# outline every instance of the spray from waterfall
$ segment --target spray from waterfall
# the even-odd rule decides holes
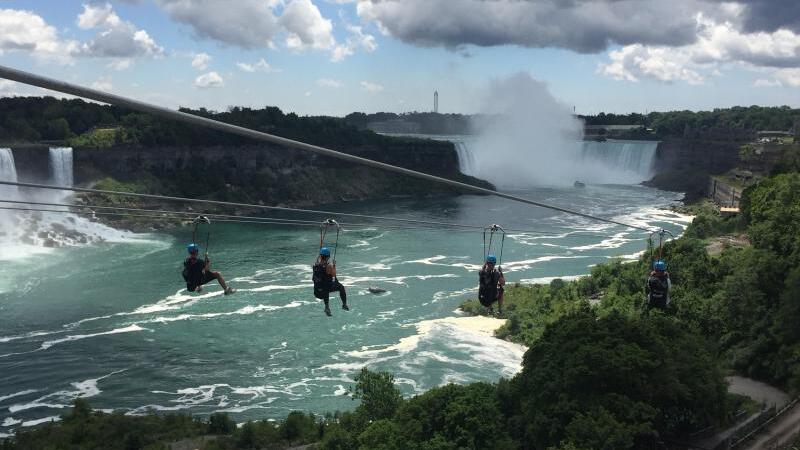
[[[572,186],[576,180],[595,184],[606,183],[630,184],[648,180],[656,143],[629,144],[616,142],[582,142],[583,124],[573,114],[571,108],[557,100],[549,91],[546,85],[525,73],[520,73],[509,78],[492,82],[488,90],[482,109],[483,114],[472,123],[478,137],[464,142],[459,154],[468,153],[472,160],[469,174],[489,181],[501,188],[523,188],[537,186]],[[467,167],[462,162],[462,171]]]

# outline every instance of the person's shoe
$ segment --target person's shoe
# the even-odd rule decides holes
[[[350,309],[347,304],[343,304],[342,307],[343,310],[347,311],[351,310]]]
[[[202,286],[198,286],[195,288],[195,292],[200,293],[203,291],[203,287]]]
[[[503,316],[504,312],[503,308],[498,308],[497,317],[499,317]]]
[[[237,291],[233,288],[228,287],[224,292],[224,295],[229,295],[234,293]]]
[[[325,314],[330,317],[332,314],[330,308],[326,306],[324,310]]]

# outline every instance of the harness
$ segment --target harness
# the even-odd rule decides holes
[[[660,276],[651,273],[648,277],[646,282],[647,294],[647,303],[649,307],[663,308],[667,308],[668,285],[666,276]],[[663,259],[663,246],[666,234],[674,238],[674,235],[665,229],[660,229],[650,234],[648,241],[648,251],[652,254],[651,261],[651,268],[655,262]],[[656,233],[658,236],[658,246],[657,251],[654,246],[653,237]]]
[[[327,267],[329,263],[323,263],[322,259],[319,255],[312,269],[312,279],[314,286],[314,296],[319,299],[324,299],[326,295],[330,293],[335,278],[327,273]],[[325,240],[329,230],[332,226],[336,228],[336,237],[333,246],[332,265],[336,263],[336,253],[341,227],[334,219],[327,219],[320,225],[320,249],[325,246]]]
[[[191,242],[196,244],[198,231],[200,224],[204,223],[207,225],[206,228],[205,253],[208,254],[210,244],[211,224],[210,219],[206,216],[201,215],[192,220],[193,226],[192,238]],[[187,265],[185,260],[184,262],[184,267],[182,273],[184,280],[189,284],[189,274]],[[207,261],[207,256],[205,258]]]
[[[497,268],[490,271],[485,270],[485,264],[479,274],[479,301],[484,307],[489,307],[497,300],[499,289],[498,284],[502,271],[501,265],[505,236],[505,230],[499,225],[493,224],[483,229],[483,261],[485,262],[489,254],[492,254],[493,244],[496,248],[495,233],[501,234]]]

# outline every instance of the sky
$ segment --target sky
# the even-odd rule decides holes
[[[525,72],[545,84],[557,99],[582,114],[711,109],[739,105],[788,105],[800,108],[800,0],[456,0],[124,0],[112,1],[0,0],[0,64],[170,107],[185,106],[224,110],[231,106],[273,106],[303,115],[344,115],[354,111],[398,113],[433,110],[433,90],[438,91],[440,113],[481,113],[490,84]],[[0,79],[0,96],[43,94],[40,90]]]

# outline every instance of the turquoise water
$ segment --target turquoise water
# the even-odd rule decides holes
[[[201,415],[227,410],[238,421],[254,418],[279,418],[291,410],[322,412],[353,408],[354,403],[345,394],[361,366],[392,371],[406,396],[448,382],[492,381],[516,372],[524,349],[441,319],[457,316],[456,308],[463,299],[476,295],[476,272],[483,253],[481,232],[385,229],[380,226],[352,226],[342,235],[338,255],[339,278],[347,288],[352,311],[339,310],[338,299],[332,299],[333,317],[327,318],[311,293],[310,272],[319,238],[316,229],[236,224],[215,224],[210,252],[213,263],[240,292],[226,298],[215,283],[200,294],[183,293],[180,266],[191,230],[146,235],[114,234],[112,241],[53,249],[13,248],[0,257],[0,434],[59,415],[74,398],[87,397],[93,407],[138,413],[148,410],[178,410]],[[551,277],[583,275],[593,265],[617,256],[632,259],[646,247],[645,233],[487,197],[465,196],[449,198],[398,200],[330,206],[343,211],[478,224],[500,223],[505,226],[546,231],[556,234],[510,233],[505,242],[503,265],[509,281],[548,281]],[[689,220],[662,208],[677,201],[680,195],[638,186],[590,186],[585,189],[535,189],[516,194],[643,226],[663,227],[677,234]],[[368,293],[370,285],[388,290],[383,294]]]

